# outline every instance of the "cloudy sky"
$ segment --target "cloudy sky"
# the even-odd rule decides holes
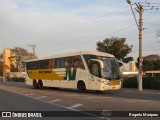
[[[138,51],[139,47],[138,42],[138,30],[133,17],[130,7],[125,0],[0,0],[0,52],[2,52],[4,48],[13,48],[16,46],[22,47],[26,49],[32,53],[32,49],[26,44],[36,44],[36,53],[39,58],[66,51],[81,50],[96,50],[96,42],[101,41],[105,39],[113,36],[118,37],[124,37],[129,45],[133,45],[133,52],[129,55],[134,56],[138,56]],[[158,40],[156,37],[156,30],[160,28],[160,10],[152,9],[154,10],[145,10],[143,13],[143,28],[145,28],[143,31],[143,55],[154,54],[160,54],[160,44],[158,44]],[[159,0],[147,0],[147,2],[155,3],[151,5],[160,7]],[[132,3],[142,2],[146,2],[146,0],[132,0]],[[135,11],[136,16],[138,21],[139,17],[137,12]],[[152,7],[145,7],[146,9],[150,9]],[[133,5],[133,9],[137,6]]]

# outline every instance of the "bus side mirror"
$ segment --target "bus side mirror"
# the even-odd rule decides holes
[[[98,77],[101,77],[101,64],[97,61],[91,60],[90,63],[90,73]]]
[[[99,63],[99,66],[102,70],[104,67],[104,65],[102,61],[98,59],[91,59],[90,58],[89,63],[95,62]]]

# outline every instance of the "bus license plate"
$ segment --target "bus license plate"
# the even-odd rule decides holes
[[[110,82],[114,85],[119,85],[120,84],[120,80],[113,80]]]

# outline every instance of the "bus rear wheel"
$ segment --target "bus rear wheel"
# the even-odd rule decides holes
[[[83,81],[79,81],[81,82],[78,82],[77,88],[79,92],[85,92],[86,91],[86,87],[84,82]]]
[[[38,89],[38,84],[36,80],[33,80],[33,87],[34,89]]]
[[[39,80],[38,83],[38,88],[41,89],[43,88],[43,84],[42,80]]]

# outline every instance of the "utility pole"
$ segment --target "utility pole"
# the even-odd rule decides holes
[[[142,79],[142,64],[143,60],[142,53],[142,29],[143,31],[142,24],[142,18],[143,8],[141,4],[136,4],[138,9],[137,11],[139,14],[139,73],[138,82],[139,84],[138,85],[139,91],[142,91],[143,88],[142,87],[143,84]]]
[[[135,3],[137,7],[136,11],[139,13],[139,27],[135,16],[135,15],[133,11],[132,5],[130,0],[126,0],[128,4],[130,4],[131,9],[135,19],[135,21],[139,31],[139,68],[138,83],[138,87],[139,91],[142,91],[143,88],[141,87],[143,86],[142,79],[142,64],[143,60],[142,53],[142,29],[143,31],[142,26],[142,18],[143,8],[141,4],[139,3],[137,4]]]
[[[147,10],[151,10],[156,9],[158,12],[158,10],[160,6],[155,6],[155,4],[160,4],[160,3],[154,3],[144,2],[146,3],[141,2],[140,4],[140,1],[137,5],[137,3],[133,3],[137,6],[136,10],[139,14],[139,26],[137,21],[132,7],[131,0],[126,0],[128,4],[130,4],[131,9],[136,22],[137,27],[138,25],[139,35],[139,70],[138,83],[138,87],[139,91],[142,91],[143,87],[141,86],[143,86],[142,77],[142,70],[143,72],[142,67],[143,58],[142,55],[142,36],[143,24],[142,20],[144,19],[142,19],[143,9],[144,11],[143,7],[146,7],[151,9],[144,9]],[[144,4],[146,5],[141,5]],[[151,5],[152,4],[154,5]]]
[[[32,55],[33,53],[32,58],[33,59],[35,59],[35,49],[36,45],[30,44],[27,45],[30,46],[32,48],[33,52]]]

